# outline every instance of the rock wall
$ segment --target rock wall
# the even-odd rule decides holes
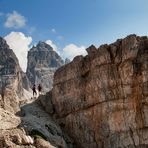
[[[54,107],[54,110],[58,117],[60,124],[65,130],[74,140],[79,148],[118,148],[133,147],[144,148],[148,147],[148,37],[139,37],[135,35],[130,35],[123,39],[118,40],[114,43],[109,45],[102,45],[97,49],[93,46],[91,46],[87,49],[88,55],[84,57],[80,56],[74,58],[72,62],[58,69],[54,76],[54,83],[51,96],[52,96],[52,103]]]
[[[31,82],[31,88],[35,83],[36,85],[41,84],[43,88],[43,92],[48,92],[52,87],[53,81],[53,77],[55,70],[64,64],[64,63],[60,56],[55,52],[51,46],[43,42],[39,42],[37,45],[37,46],[32,47],[28,53],[28,58],[27,73],[26,73],[28,77],[30,82]]]
[[[14,53],[9,47],[4,39],[0,37],[0,105],[5,109],[13,112],[18,110],[18,101],[23,95],[23,88],[22,75],[22,71],[19,65],[18,59],[16,57]]]
[[[8,147],[15,148],[53,148],[57,147],[66,148],[73,148],[73,141],[61,130],[59,125],[45,112],[40,104],[38,99],[34,100],[34,99],[30,97],[27,90],[30,90],[29,80],[25,73],[21,69],[17,58],[14,53],[9,47],[4,39],[0,37],[0,148],[4,148]],[[48,60],[51,60],[55,53],[53,51],[51,59],[46,59],[47,61],[43,64],[48,64]],[[52,64],[56,66],[56,63],[53,59]],[[44,99],[44,96],[39,96]],[[45,54],[43,56],[47,57]],[[47,70],[45,74],[48,72]],[[37,62],[39,61],[34,61]]]

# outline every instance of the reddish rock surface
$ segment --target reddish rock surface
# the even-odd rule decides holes
[[[52,102],[55,111],[58,116],[60,123],[65,130],[74,140],[79,148],[123,148],[127,147],[134,148],[132,147],[144,148],[148,147],[148,37],[139,37],[135,35],[131,35],[123,39],[118,40],[114,43],[109,45],[102,45],[97,49],[93,46],[87,49],[88,54],[86,57],[78,56],[70,63],[57,70],[54,76],[54,85],[52,91]]]

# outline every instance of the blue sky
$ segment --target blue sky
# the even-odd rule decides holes
[[[68,45],[73,45],[73,50],[75,46],[77,51],[92,44],[96,45],[97,47],[102,44],[114,42],[117,38],[122,38],[130,34],[144,35],[148,35],[148,0],[0,0],[0,36],[4,37],[12,32],[21,32],[27,37],[32,37],[32,42],[28,46],[32,44],[36,44],[39,40],[44,41],[49,40],[54,43],[61,54],[66,58],[66,54],[62,53],[64,48],[72,47]],[[11,13],[14,15],[14,11],[25,19],[25,23],[17,27],[11,22],[13,24],[6,24],[6,22]]]

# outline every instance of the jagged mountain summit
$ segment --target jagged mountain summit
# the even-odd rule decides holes
[[[43,86],[43,90],[44,92],[48,92],[52,87],[54,71],[55,73],[56,69],[63,65],[64,63],[62,59],[58,54],[56,51],[54,51],[52,47],[44,42],[40,42],[36,45],[38,46],[33,46],[28,53],[28,58],[27,71],[26,73],[31,83],[31,85],[35,85],[34,84],[38,85],[39,83]]]

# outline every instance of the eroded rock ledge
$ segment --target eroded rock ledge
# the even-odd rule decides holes
[[[78,56],[70,63],[57,70],[54,76],[54,84],[51,95],[55,113],[57,114],[61,124],[68,134],[74,139],[77,144],[77,147],[81,148],[99,148],[136,147],[143,148],[148,147],[148,37],[139,37],[135,35],[130,35],[123,39],[118,40],[114,43],[109,45],[101,45],[98,49],[92,45],[87,50],[88,54],[86,57]]]

